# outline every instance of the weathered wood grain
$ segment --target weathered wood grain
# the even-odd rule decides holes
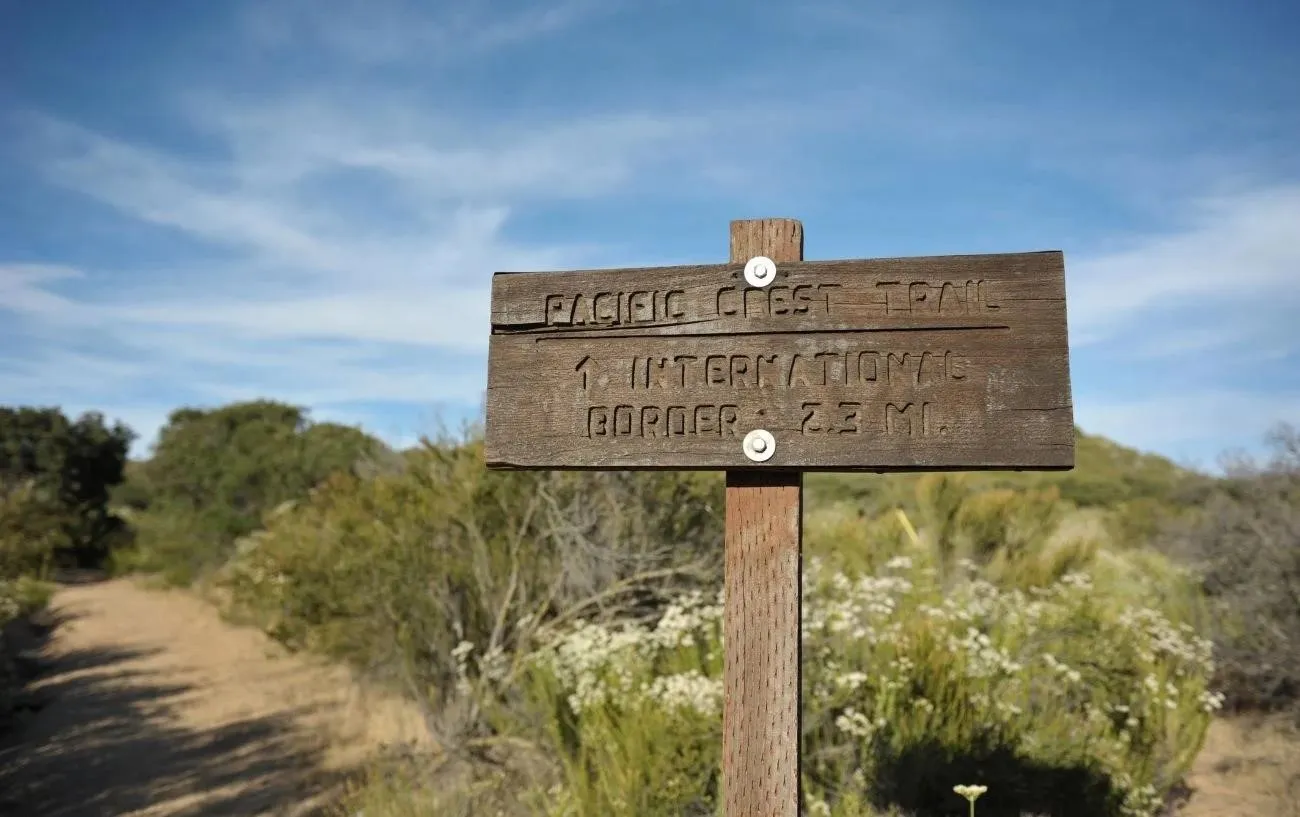
[[[802,474],[776,471],[762,472],[728,471],[726,484],[724,650],[723,776],[722,780],[725,817],[798,817],[801,802],[801,616]],[[731,222],[731,259],[762,253],[778,261],[801,259],[803,250],[802,224],[786,218]]]
[[[1057,251],[1013,254],[815,262],[778,261],[777,281],[763,289],[744,284],[743,264],[547,273],[498,273],[493,282],[493,333],[490,340],[486,454],[490,468],[854,470],[1061,469],[1072,468],[1074,435],[1066,333],[1063,255]],[[749,430],[762,427],[776,437],[776,454],[761,465],[745,459],[740,442]]]

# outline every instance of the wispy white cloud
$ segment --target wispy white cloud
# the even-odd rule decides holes
[[[44,318],[55,318],[66,315],[76,309],[75,303],[47,289],[51,283],[82,277],[80,271],[69,267],[53,265],[23,264],[0,264],[0,308]]]
[[[427,8],[409,0],[271,0],[246,6],[244,28],[256,44],[268,48],[289,48],[306,44],[324,47],[347,58],[364,63],[386,63],[416,59],[429,62],[459,59],[563,32],[613,7],[613,0],[560,0],[518,8],[502,2],[484,3],[471,0],[441,0],[437,13],[430,16]]]
[[[1300,308],[1300,185],[1277,184],[1242,192],[1204,197],[1189,203],[1181,228],[1160,234],[1131,237],[1127,247],[1110,253],[1066,261],[1072,356],[1081,375],[1076,378],[1076,420],[1083,428],[1129,443],[1195,460],[1198,466],[1214,470],[1216,457],[1226,448],[1258,449],[1269,425],[1300,418],[1300,337],[1294,326]]]
[[[1227,196],[1218,196],[1194,202],[1184,230],[1136,239],[1129,248],[1106,255],[1069,260],[1067,279],[1072,342],[1081,347],[1123,335],[1143,332],[1143,322],[1159,320],[1190,311],[1195,324],[1178,330],[1189,340],[1198,336],[1203,347],[1236,339],[1276,326],[1281,312],[1300,314],[1300,185],[1283,185]],[[1231,314],[1229,310],[1245,308],[1246,315]]]
[[[576,245],[518,246],[504,236],[512,207],[530,196],[601,195],[626,183],[642,164],[656,162],[658,143],[671,143],[691,130],[675,131],[673,122],[637,114],[523,129],[512,139],[496,133],[488,143],[439,145],[436,127],[422,133],[417,121],[395,134],[377,124],[396,117],[382,104],[358,117],[356,108],[329,108],[316,101],[309,116],[290,103],[283,111],[227,109],[211,115],[234,150],[228,160],[201,160],[121,142],[63,122],[38,119],[46,147],[43,166],[50,180],[110,205],[129,218],[168,228],[237,256],[180,298],[142,301],[126,291],[121,303],[106,304],[99,317],[110,323],[208,326],[245,338],[342,338],[412,342],[452,348],[483,346],[489,276],[494,269],[547,269],[589,256],[596,248]],[[52,309],[54,296],[38,287],[42,279],[12,274],[14,297],[34,309],[39,296]],[[330,174],[358,170],[370,181],[406,194],[391,197]],[[405,218],[370,215],[354,195],[382,208],[397,208]],[[332,127],[356,119],[377,123],[369,127]]]
[[[1164,323],[1144,333],[1135,331],[1123,336],[1124,346],[1123,353],[1131,359],[1143,363],[1201,359],[1227,351],[1247,356],[1255,362],[1283,361],[1290,356],[1300,354],[1294,331],[1282,315],[1268,317],[1264,325],[1252,325],[1248,317],[1236,315],[1222,325],[1208,325],[1202,320],[1187,321],[1191,325],[1170,326]],[[1285,311],[1275,308],[1274,312]]]
[[[485,134],[482,127],[445,137],[432,116],[411,120],[398,101],[308,101],[295,97],[280,105],[270,103],[254,108],[206,104],[198,124],[219,135],[231,149],[228,159],[198,159],[115,140],[68,123],[45,118],[35,120],[45,146],[41,165],[52,181],[105,202],[130,218],[172,229],[218,248],[241,252],[234,289],[279,270],[308,270],[321,281],[365,281],[365,295],[387,281],[441,288],[475,270],[473,284],[483,292],[492,262],[508,268],[544,268],[592,250],[582,246],[515,247],[503,235],[505,224],[515,205],[532,197],[599,196],[626,184],[638,170],[659,160],[692,131],[692,123],[636,113],[522,127],[507,135],[502,127]],[[385,124],[402,119],[406,126],[394,132]]]
[[[179,271],[18,265],[0,266],[0,308],[40,321],[42,350],[0,370],[0,392],[72,405],[87,392],[138,417],[161,417],[161,409],[139,395],[162,391],[207,404],[270,395],[338,414],[350,404],[477,405],[481,399],[491,271],[573,267],[601,252],[593,244],[522,244],[508,237],[509,219],[529,199],[608,196],[669,157],[679,157],[700,130],[692,120],[637,112],[535,123],[512,128],[453,110],[412,115],[408,106],[394,95],[350,96],[304,91],[250,105],[212,95],[192,96],[184,106],[190,126],[218,140],[223,150],[198,155],[121,139],[48,116],[25,118],[34,164],[49,182],[107,205],[129,222],[163,228],[194,243],[183,285],[175,285]],[[69,285],[92,279],[114,282],[95,291]]]
[[[46,348],[29,354],[5,359],[0,367],[0,393],[22,395],[26,402],[44,404],[61,403],[74,393],[109,395],[126,380],[155,373],[154,361],[137,361],[73,349]]]
[[[299,184],[332,172],[351,171],[384,174],[393,189],[405,193],[411,206],[429,206],[460,201],[489,201],[597,196],[628,180],[641,163],[680,158],[683,144],[723,121],[723,115],[706,118],[686,114],[629,110],[581,116],[467,116],[464,110],[434,105],[418,95],[368,88],[360,92],[299,90],[285,96],[251,104],[208,93],[190,93],[183,104],[195,125],[219,137],[232,151],[231,173],[243,183],[273,188]]]

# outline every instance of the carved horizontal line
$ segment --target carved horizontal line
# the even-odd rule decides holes
[[[1010,331],[1011,327],[1002,323],[976,326],[958,325],[853,328],[812,330],[802,329],[774,329],[720,332],[708,333],[704,332],[662,333],[646,332],[640,328],[627,331],[603,329],[596,339],[668,339],[675,340],[695,338],[719,338],[782,335],[839,335],[949,331]],[[540,334],[523,332],[505,333],[521,335],[536,334],[535,342],[574,340],[591,341],[593,329],[572,332]]]
[[[548,334],[572,334],[577,337],[579,334],[606,333],[624,331],[639,331],[655,328],[670,328],[718,322],[719,317],[708,317],[691,320],[684,320],[671,323],[649,323],[634,327],[623,327],[599,325],[581,328],[557,328],[553,325],[541,323],[493,324],[491,334],[504,335]]]

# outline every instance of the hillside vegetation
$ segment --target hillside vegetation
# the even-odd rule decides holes
[[[408,756],[381,769],[341,808],[373,815],[481,814],[642,815],[716,814],[720,803],[722,478],[714,473],[487,472],[473,428],[396,453],[357,429],[309,422],[300,409],[264,401],[173,413],[149,461],[131,464],[110,505],[134,535],[113,540],[112,565],[218,590],[233,618],[259,626],[289,647],[330,655],[415,701],[443,752],[435,757]],[[960,804],[954,785],[981,783],[980,815],[1155,815],[1178,791],[1218,709],[1291,707],[1300,691],[1300,447],[1285,427],[1273,437],[1274,461],[1240,464],[1227,479],[1214,479],[1080,432],[1075,472],[875,476],[809,475],[805,527],[805,788],[809,815],[950,814]]]
[[[123,521],[109,511],[108,499],[111,488],[121,482],[132,432],[121,424],[106,426],[101,415],[87,414],[73,421],[55,408],[0,407],[0,730],[9,724],[15,693],[22,679],[8,643],[10,623],[43,608],[53,589],[46,580],[56,567],[101,562],[113,547],[123,544],[127,531]]]
[[[1027,489],[1057,487],[1063,499],[1082,507],[1112,507],[1121,503],[1143,500],[1172,501],[1194,501],[1199,490],[1204,490],[1210,481],[1202,475],[1181,468],[1165,457],[1133,450],[1100,436],[1087,434],[1076,427],[1076,468],[1065,472],[984,472],[968,475],[968,479],[981,487]],[[887,475],[855,474],[809,474],[806,479],[811,501],[819,504],[846,501],[890,504],[906,500],[914,485],[922,476],[914,474]]]

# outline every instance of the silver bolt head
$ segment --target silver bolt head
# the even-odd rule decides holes
[[[770,258],[763,256],[757,256],[750,259],[745,265],[744,274],[746,282],[755,287],[765,287],[775,279],[776,265]]]
[[[773,456],[776,445],[774,437],[766,429],[754,429],[747,434],[742,442],[742,449],[747,458],[755,462],[765,462]]]

